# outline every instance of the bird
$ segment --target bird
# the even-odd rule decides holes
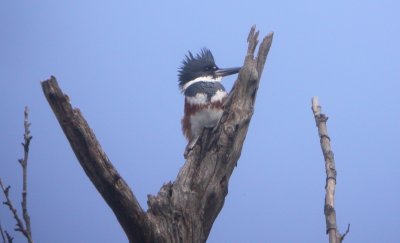
[[[226,76],[235,74],[239,72],[242,67],[226,68],[219,68],[216,64],[212,53],[208,48],[203,48],[195,56],[190,51],[186,54],[178,71],[179,87],[185,98],[184,103],[184,114],[181,121],[183,134],[189,142],[188,146],[196,142],[204,128],[211,128],[217,125],[223,113],[223,105],[228,96],[228,94],[221,82],[222,78]]]

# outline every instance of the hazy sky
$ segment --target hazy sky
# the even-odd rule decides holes
[[[352,228],[344,242],[398,242],[400,207],[400,157],[399,153],[400,121],[400,47],[400,2],[395,0],[367,1],[232,1],[1,1],[0,6],[0,154],[0,176],[6,184],[12,184],[11,195],[17,205],[20,198],[20,166],[16,160],[22,156],[23,110],[25,105],[29,105],[33,136],[29,164],[29,208],[35,242],[54,243],[127,242],[127,238],[113,214],[82,170],[42,92],[40,82],[54,75],[74,106],[80,108],[112,162],[130,186],[144,209],[148,194],[157,194],[163,183],[174,180],[184,162],[183,151],[186,144],[180,128],[180,120],[183,113],[183,97],[177,86],[177,69],[188,50],[197,52],[203,47],[210,47],[220,68],[242,65],[247,47],[246,39],[251,26],[255,23],[263,36],[274,30],[274,39],[260,85],[254,114],[238,165],[231,178],[225,204],[211,231],[208,242],[214,243],[295,242],[328,242],[323,211],[325,176],[323,158],[311,109],[311,96],[319,96],[323,111],[329,116],[328,127],[338,172],[336,207],[339,227],[342,233],[350,222]],[[8,210],[3,205],[0,209],[0,219],[4,228],[11,232],[15,224]],[[235,78],[231,77],[223,81],[229,90]],[[13,232],[17,242],[24,242],[18,233]]]

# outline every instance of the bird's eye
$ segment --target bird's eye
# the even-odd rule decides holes
[[[216,66],[211,66],[213,67],[209,66],[207,67],[205,67],[204,70],[207,71],[212,71],[210,70],[214,71],[218,69]]]

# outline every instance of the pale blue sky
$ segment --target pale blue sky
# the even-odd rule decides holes
[[[30,106],[33,137],[29,165],[29,204],[35,241],[47,243],[128,242],[113,214],[83,172],[41,91],[40,82],[52,75],[56,76],[63,91],[69,95],[73,105],[80,108],[113,163],[131,187],[142,206],[146,208],[147,194],[156,194],[164,182],[173,181],[184,162],[182,154],[186,144],[180,129],[180,121],[183,111],[183,97],[177,86],[177,69],[188,49],[196,53],[202,47],[210,47],[219,66],[228,67],[242,65],[247,46],[246,39],[251,26],[255,23],[263,36],[274,30],[274,39],[259,89],[255,111],[240,159],[232,177],[224,208],[215,222],[208,243],[297,242],[327,242],[323,209],[325,171],[316,128],[310,107],[311,96],[318,95],[324,111],[330,118],[328,123],[338,174],[336,201],[338,223],[342,232],[350,222],[351,230],[345,242],[398,242],[400,207],[400,156],[398,152],[400,131],[400,96],[399,1],[309,1],[199,1],[195,2],[163,1],[1,1],[0,6],[0,108],[2,112],[0,123],[0,177],[12,187],[11,195],[16,201],[20,194],[20,169],[16,159],[22,157],[23,107]],[[13,230],[14,222],[5,206],[0,208],[0,220],[7,230]],[[235,77],[223,81],[229,90]],[[19,234],[13,232],[17,242],[23,242]]]

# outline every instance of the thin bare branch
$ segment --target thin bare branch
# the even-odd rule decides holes
[[[7,200],[2,203],[7,206],[12,213],[14,218],[16,221],[16,226],[15,231],[20,231],[28,240],[29,238],[29,236],[26,230],[23,222],[18,215],[17,211],[13,205],[13,204],[9,196],[9,194],[10,186],[5,187],[3,184],[1,178],[0,181],[0,186],[6,199]]]
[[[2,242],[5,243],[12,243],[13,239],[13,237],[5,230],[3,230],[1,223],[0,221],[0,233],[2,238]]]
[[[8,243],[12,243],[14,238],[6,231],[5,232],[6,236],[8,241]]]
[[[325,185],[326,192],[325,197],[324,212],[326,220],[326,232],[329,236],[329,243],[339,243],[343,240],[345,235],[348,233],[350,224],[345,234],[341,236],[337,227],[336,218],[336,212],[334,206],[334,199],[335,193],[336,179],[337,173],[335,167],[334,155],[331,149],[330,138],[328,134],[326,122],[327,122],[328,118],[326,115],[321,112],[321,107],[318,102],[318,98],[313,96],[312,101],[312,109],[318,130],[318,135],[319,133],[321,147],[323,154],[325,162],[326,176],[326,187]]]
[[[6,243],[6,237],[2,227],[2,225],[0,221],[0,232],[3,242],[4,243]]]
[[[30,217],[27,208],[27,170],[29,151],[29,147],[32,137],[30,133],[30,129],[29,128],[31,124],[29,122],[29,111],[28,107],[25,107],[24,114],[24,141],[22,145],[24,149],[24,155],[23,159],[19,159],[18,161],[22,168],[23,177],[22,200],[21,204],[23,221],[22,221],[18,214],[16,209],[13,204],[9,196],[10,185],[5,188],[0,178],[0,185],[3,192],[5,196],[6,200],[3,204],[7,205],[11,212],[12,212],[13,216],[17,223],[16,226],[15,231],[19,231],[25,236],[29,243],[33,243],[31,231]],[[5,230],[8,242],[12,242],[12,238]]]
[[[23,218],[25,222],[26,229],[27,235],[30,237],[27,237],[29,242],[32,242],[32,237],[31,228],[30,217],[27,208],[27,169],[28,165],[29,147],[32,137],[30,133],[30,129],[29,128],[31,124],[29,122],[29,111],[28,107],[25,107],[24,114],[24,130],[25,128],[24,137],[24,143],[22,144],[24,148],[24,157],[21,161],[20,159],[19,161],[22,167],[23,175],[22,201],[21,203],[22,211]]]
[[[340,238],[340,242],[342,242],[347,234],[349,233],[350,228],[350,224],[348,224],[347,230],[345,232]]]

